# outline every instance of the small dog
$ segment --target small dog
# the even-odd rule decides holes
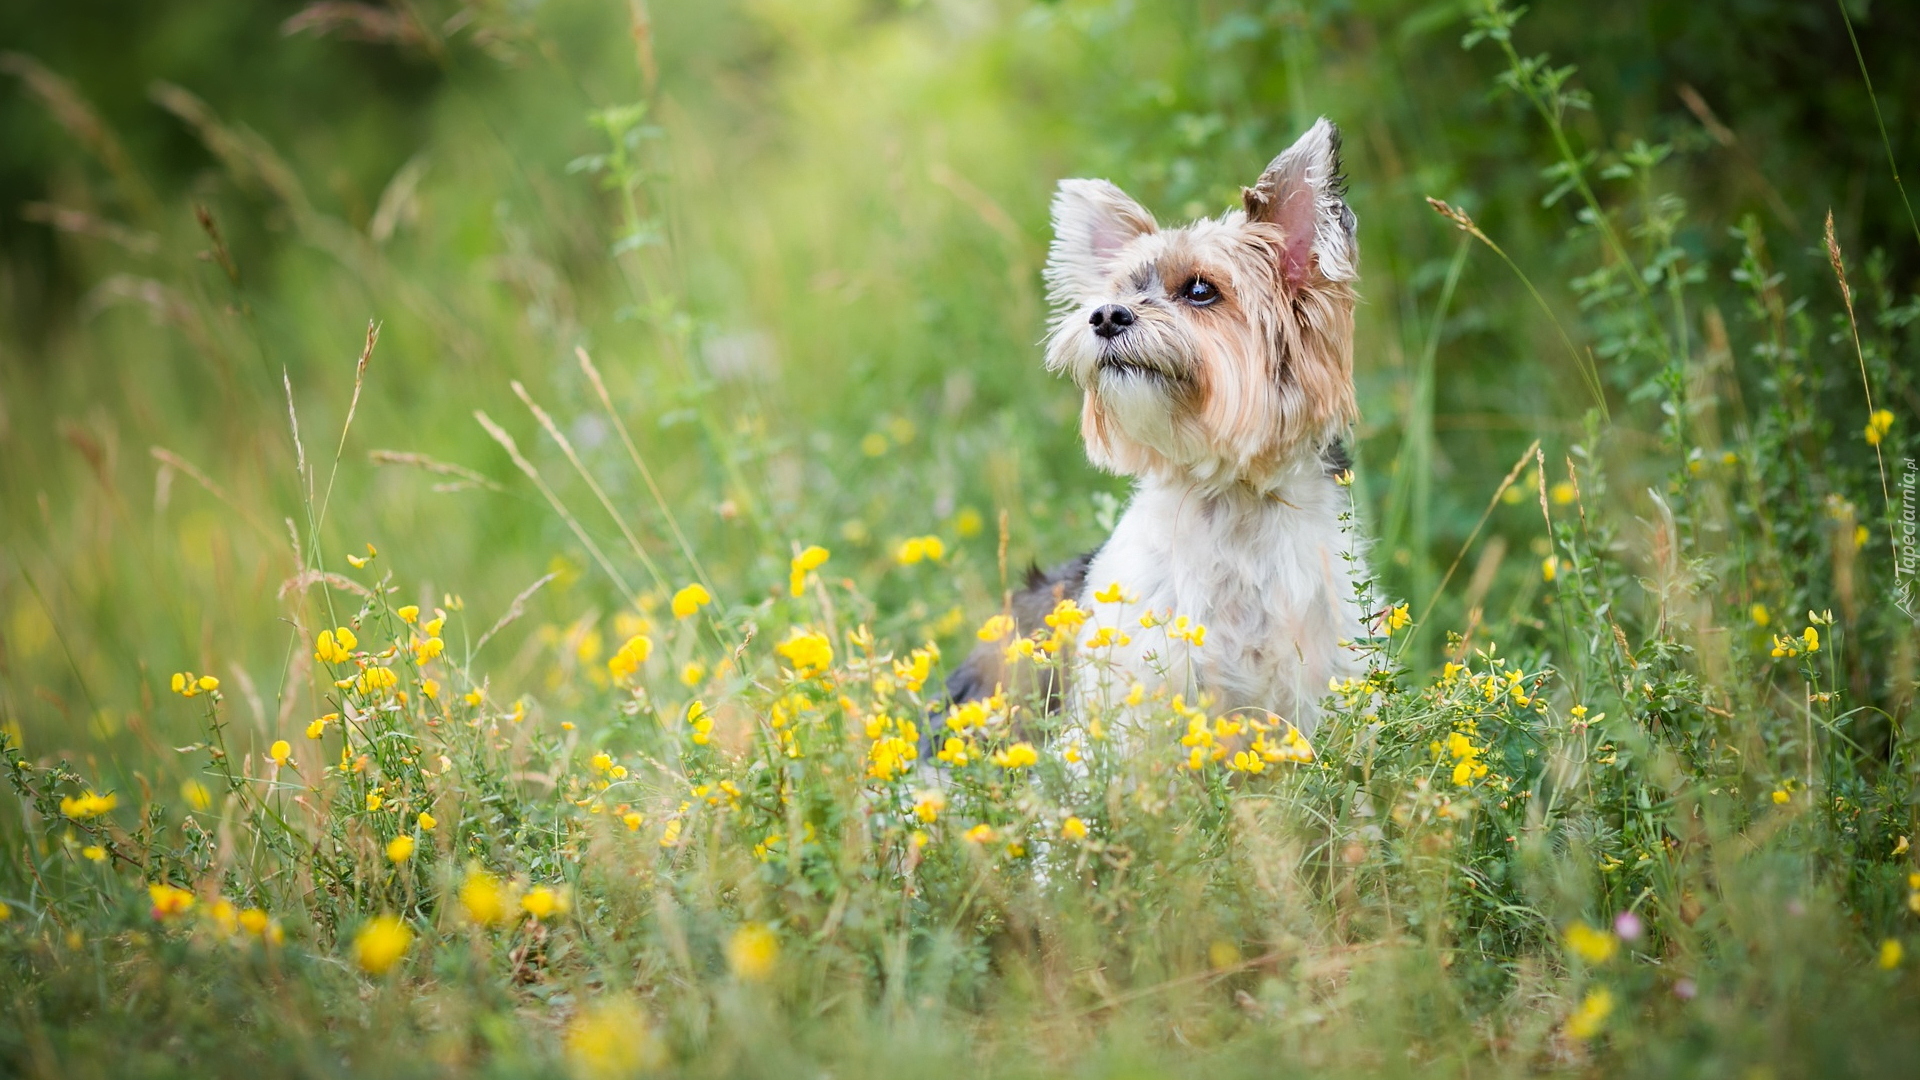
[[[1043,687],[1054,705],[1064,696],[1075,714],[1114,710],[1137,686],[1210,696],[1214,710],[1264,710],[1311,734],[1327,684],[1359,667],[1349,643],[1363,634],[1363,611],[1354,587],[1359,555],[1342,519],[1350,509],[1342,434],[1357,419],[1352,364],[1357,249],[1355,217],[1345,202],[1336,126],[1322,118],[1243,192],[1244,209],[1163,231],[1151,214],[1108,181],[1062,180],[1051,208],[1055,233],[1045,274],[1054,314],[1046,352],[1048,369],[1068,374],[1084,393],[1081,432],[1092,463],[1136,480],[1134,496],[1111,536],[1099,550],[1044,573],[1034,570],[1011,611],[1022,634],[1037,629],[1062,600],[1072,600],[1090,616],[1076,630],[1065,684]],[[948,681],[956,703],[1021,684],[1000,641],[980,645]]]

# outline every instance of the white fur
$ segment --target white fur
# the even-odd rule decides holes
[[[1111,712],[1135,682],[1188,695],[1211,692],[1215,711],[1243,708],[1272,711],[1311,735],[1329,679],[1353,675],[1360,665],[1348,643],[1362,634],[1363,613],[1354,596],[1354,543],[1339,519],[1349,506],[1348,490],[1327,477],[1318,459],[1303,459],[1264,492],[1242,486],[1225,490],[1152,478],[1143,481],[1113,534],[1091,564],[1081,605],[1091,611],[1072,684],[1077,711]],[[1208,628],[1199,649],[1168,637],[1168,626],[1142,627],[1140,617],[1150,612],[1160,622],[1183,616]],[[1087,650],[1083,643],[1105,625],[1131,637],[1130,644]],[[1099,603],[1093,596],[1117,582],[1128,597],[1121,603]]]

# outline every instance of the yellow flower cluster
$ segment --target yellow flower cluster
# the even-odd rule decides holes
[[[501,881],[476,865],[470,867],[459,889],[458,897],[462,910],[469,921],[481,927],[498,927],[513,921],[515,906],[511,894]]]
[[[1452,758],[1455,762],[1451,774],[1451,780],[1456,786],[1463,787],[1471,786],[1473,782],[1486,776],[1490,768],[1480,759],[1486,748],[1473,743],[1468,731],[1455,730],[1449,734],[1445,744],[1435,741],[1430,744],[1430,750],[1436,759]]]
[[[152,915],[155,919],[163,921],[183,915],[192,909],[196,902],[196,898],[192,892],[167,883],[156,882],[148,886]]]
[[[930,675],[932,664],[940,658],[940,651],[935,643],[929,642],[924,647],[913,649],[907,662],[895,661],[892,666],[893,673],[911,693],[919,693]]]
[[[1208,627],[1196,622],[1191,622],[1185,615],[1175,618],[1168,630],[1168,635],[1170,639],[1187,641],[1194,648],[1203,647]]]
[[[1809,625],[1799,637],[1791,635],[1777,635],[1773,638],[1771,654],[1773,658],[1790,658],[1819,651],[1821,644],[1819,632],[1814,626]]]
[[[688,585],[677,591],[672,598],[670,606],[675,618],[684,620],[712,602],[712,597],[706,588],[696,582]]]
[[[258,939],[270,945],[278,945],[284,941],[284,929],[265,910],[255,907],[241,909],[226,899],[218,899],[205,912],[216,931],[228,938],[247,936]]]
[[[910,565],[926,561],[938,562],[942,560],[946,552],[944,543],[939,537],[930,535],[910,538],[901,543],[896,552],[896,561],[902,565]]]
[[[1586,995],[1581,1004],[1566,1022],[1565,1030],[1568,1036],[1577,1040],[1587,1040],[1598,1034],[1603,1028],[1613,1009],[1614,1002],[1611,992],[1604,987],[1592,990]]]
[[[644,635],[637,634],[628,638],[607,662],[608,672],[615,681],[624,682],[633,677],[651,656],[652,640]]]
[[[66,817],[79,820],[100,816],[114,809],[117,804],[117,796],[112,793],[101,795],[89,790],[78,796],[63,797],[61,801],[61,811]]]
[[[370,976],[378,977],[392,969],[408,952],[414,940],[414,933],[405,921],[395,915],[383,914],[370,919],[357,933],[351,947],[356,964]]]
[[[918,755],[919,730],[911,719],[895,719],[884,713],[876,713],[866,721],[865,729],[868,738],[872,740],[868,754],[867,776],[884,783],[906,772]]]
[[[830,553],[826,548],[814,545],[806,547],[790,560],[789,592],[796,598],[803,595],[807,574],[817,569],[828,561]]]
[[[995,753],[992,759],[996,765],[1009,771],[1033,766],[1039,761],[1038,753],[1031,743],[1023,741],[1013,744]]]
[[[729,967],[736,977],[748,982],[763,982],[773,973],[779,954],[778,938],[770,928],[762,924],[753,923],[740,927],[728,939],[725,951]]]
[[[189,698],[218,690],[221,682],[215,677],[210,675],[198,676],[189,671],[175,673],[171,676],[170,685],[173,692]]]
[[[696,699],[689,704],[687,712],[687,722],[691,731],[691,741],[698,745],[706,745],[710,742],[714,719],[702,701]]]
[[[332,630],[323,630],[315,641],[315,658],[323,662],[336,665],[348,662],[352,657],[352,653],[358,644],[357,638],[351,629],[342,626]]]
[[[1894,417],[1890,411],[1882,409],[1874,411],[1871,415],[1864,431],[1864,437],[1869,445],[1879,446],[1893,425]]]
[[[986,620],[975,634],[980,641],[992,642],[1002,640],[1015,631],[1016,623],[1009,614],[997,614]]]
[[[792,665],[795,675],[801,678],[807,678],[824,673],[831,667],[833,656],[832,645],[824,633],[802,630],[796,627],[786,640],[775,646],[775,653]]]
[[[1564,940],[1569,950],[1590,965],[1604,964],[1617,953],[1620,941],[1612,932],[1596,929],[1576,920],[1568,926],[1564,935]]]
[[[363,695],[382,696],[393,690],[397,684],[397,675],[389,668],[376,665],[364,669],[354,682],[355,689]]]
[[[543,922],[566,914],[570,909],[570,894],[564,887],[558,889],[545,885],[537,885],[528,890],[521,898],[520,905],[522,910],[534,919]]]

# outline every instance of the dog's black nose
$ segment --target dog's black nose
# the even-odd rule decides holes
[[[1091,315],[1089,321],[1097,335],[1110,339],[1116,337],[1135,321],[1134,313],[1127,306],[1110,304],[1097,308]]]

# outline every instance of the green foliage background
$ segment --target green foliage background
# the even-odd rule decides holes
[[[1767,673],[1766,639],[1831,609],[1847,637],[1827,673],[1848,745],[1819,793],[1872,811],[1794,850],[1824,876],[1827,953],[1911,930],[1892,838],[1913,833],[1914,624],[1888,600],[1896,586],[1861,371],[1895,421],[1880,451],[1896,464],[1914,445],[1920,234],[1890,165],[1914,166],[1920,8],[1884,2],[1541,3],[1514,31],[1521,57],[1550,52],[1591,104],[1565,114],[1575,154],[1659,289],[1684,289],[1670,322],[1618,298],[1633,291],[1552,168],[1560,154],[1491,43],[1460,47],[1476,5],[1380,0],[1322,3],[729,0],[652,4],[646,36],[613,0],[395,4],[297,24],[299,5],[82,2],[0,11],[0,409],[0,722],[34,759],[64,757],[118,791],[173,790],[193,765],[166,749],[198,738],[199,721],[165,691],[179,668],[220,675],[237,749],[260,749],[328,708],[289,671],[306,648],[277,593],[304,566],[338,571],[367,542],[419,598],[458,593],[483,626],[542,574],[558,574],[488,659],[494,685],[534,695],[548,716],[592,716],[573,647],[632,603],[472,417],[479,409],[507,427],[633,588],[662,595],[695,576],[573,359],[590,351],[725,608],[744,618],[785,574],[792,543],[826,543],[882,640],[963,650],[1004,586],[995,526],[1003,514],[1013,569],[1097,544],[1123,483],[1084,465],[1073,393],[1038,365],[1047,200],[1061,176],[1112,178],[1167,221],[1216,212],[1316,115],[1340,123],[1363,252],[1357,490],[1381,590],[1423,616],[1406,658],[1416,683],[1440,669],[1448,633],[1470,627],[1591,696],[1635,670],[1674,707],[1629,711],[1711,777],[1727,743],[1713,709],[1790,735],[1802,683]],[[510,388],[513,379],[553,412],[664,569],[653,581]],[[1718,1074],[1749,1063],[1729,1028],[1637,1048],[1639,1064]],[[1550,543],[1532,494],[1565,476],[1569,459],[1605,477],[1583,496],[1594,528]],[[1839,1009],[1861,986],[1797,953],[1753,963]],[[288,388],[329,506],[317,534],[308,526],[287,422]],[[1830,210],[1860,309],[1858,356],[1820,234]],[[1593,569],[1591,596],[1554,603],[1540,576],[1550,552]],[[1537,437],[1549,469],[1477,527],[1502,478]],[[1466,210],[1544,296],[1432,210],[1428,195]],[[1600,371],[1613,423],[1600,427],[1557,323]],[[328,477],[370,320],[381,327],[335,477]],[[897,541],[929,533],[951,545],[943,567],[895,565]],[[884,1037],[949,1062],[965,1026]],[[369,455],[420,454],[488,477],[478,484]],[[0,1050],[49,1074],[32,1035],[15,1033]],[[1782,1069],[1822,1060],[1819,1037],[1801,1030]],[[1488,1001],[1527,981],[1512,966],[1486,977]],[[0,833],[24,852],[33,821],[23,809]],[[1413,1066],[1357,1054],[1339,1066],[1390,1072]],[[1671,154],[1636,172],[1636,142]],[[0,876],[16,898],[31,889],[17,866]],[[889,1071],[885,1038],[858,1065]],[[1683,334],[1677,361],[1652,342]]]

